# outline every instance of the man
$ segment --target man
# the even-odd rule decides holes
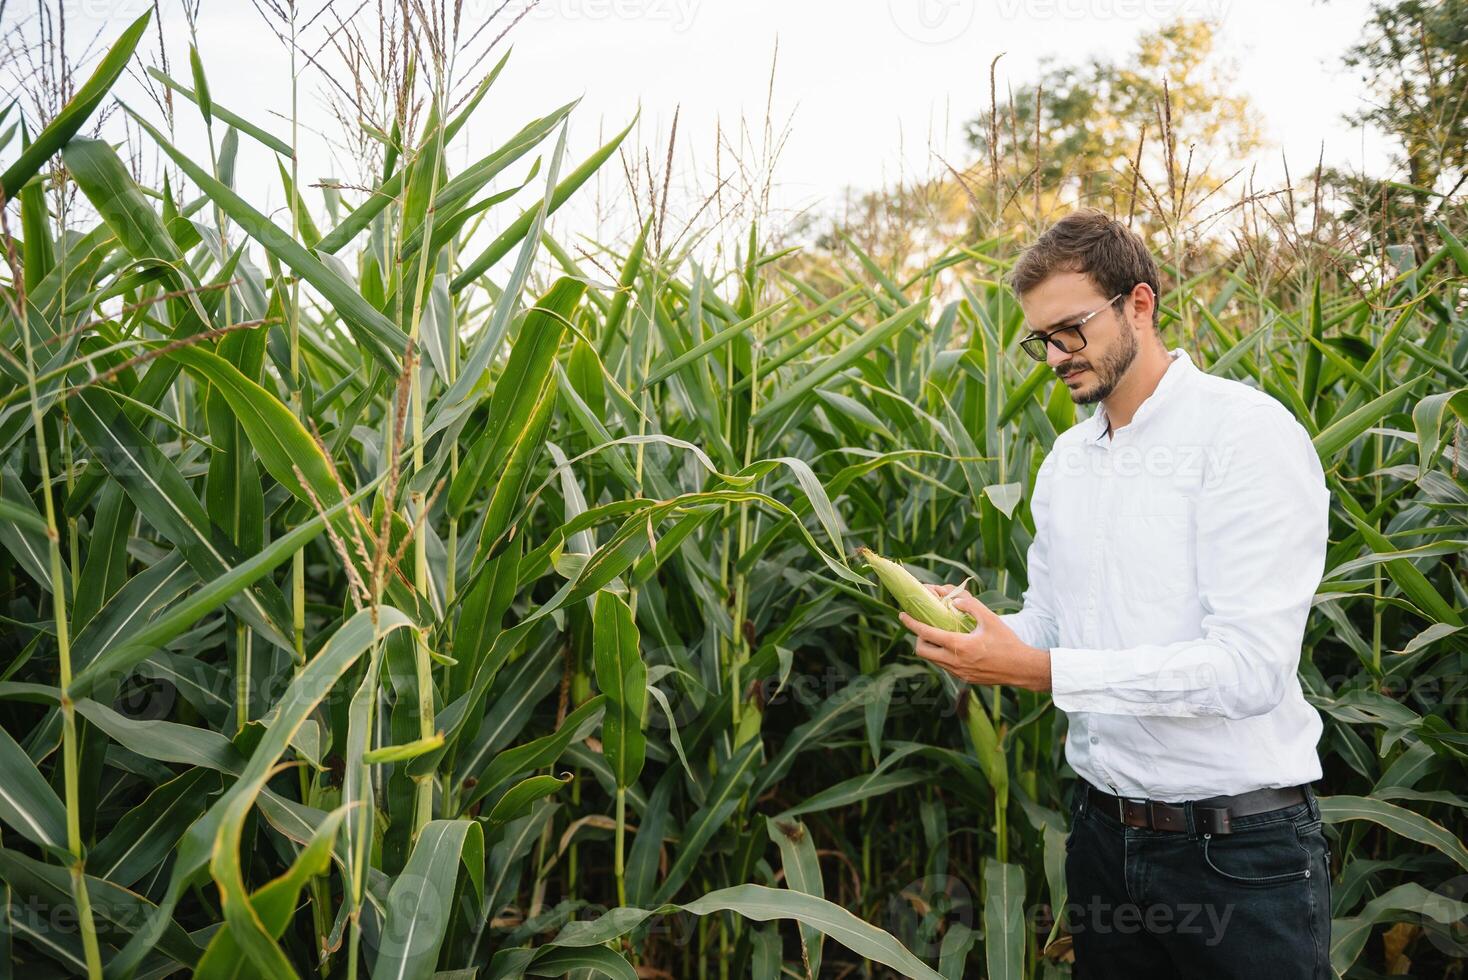
[[[1329,853],[1310,783],[1322,775],[1316,748],[1322,719],[1304,699],[1297,676],[1302,635],[1325,560],[1328,502],[1321,465],[1304,430],[1278,402],[1252,387],[1200,371],[1184,350],[1167,351],[1158,333],[1158,271],[1141,239],[1097,210],[1069,214],[1043,234],[1020,258],[1010,277],[1030,332],[1020,345],[1029,356],[1046,359],[1077,404],[1097,404],[1094,414],[1060,435],[1037,473],[1031,504],[1035,527],[1022,610],[1000,617],[966,594],[954,603],[980,623],[971,635],[937,630],[903,616],[921,655],[971,683],[1048,690],[1068,720],[1066,760],[1078,776],[1066,849],[1067,926],[1074,938],[1077,977],[1329,978]]]

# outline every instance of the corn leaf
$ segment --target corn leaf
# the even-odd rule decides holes
[[[810,926],[861,956],[887,966],[914,980],[942,980],[941,976],[912,954],[890,934],[865,922],[846,910],[830,902],[800,892],[752,884],[744,884],[714,891],[686,904],[662,904],[652,909],[618,908],[594,920],[569,923],[548,943],[548,947],[587,947],[608,941],[631,930],[652,915],[681,911],[701,916],[720,911],[732,911],[754,921],[788,918]]]
[[[22,186],[82,128],[126,68],[149,22],[152,13],[151,8],[130,24],[100,61],[90,77],[76,91],[72,98],[0,177],[0,191],[7,202],[17,197]]]
[[[0,728],[0,769],[6,776],[0,783],[0,819],[23,837],[40,846],[63,852],[67,841],[65,808],[25,752],[6,730]]]
[[[625,788],[637,780],[645,761],[646,744],[643,732],[647,706],[647,670],[640,651],[640,638],[631,610],[621,597],[605,591],[597,594],[594,608],[593,659],[597,685],[607,698],[607,709],[602,722],[603,751],[620,787]]]
[[[479,904],[483,902],[484,841],[482,827],[473,820],[431,820],[420,833],[404,871],[394,882],[387,899],[388,913],[372,975],[375,980],[401,980],[431,976],[444,938],[455,915],[454,897],[458,866],[462,861]]]

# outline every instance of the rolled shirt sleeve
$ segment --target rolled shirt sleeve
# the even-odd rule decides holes
[[[1258,404],[1223,428],[1220,434],[1223,449],[1210,464],[1196,508],[1197,587],[1203,611],[1201,638],[1111,650],[1051,647],[1052,699],[1064,711],[1147,716],[1244,718],[1266,713],[1280,703],[1296,674],[1305,623],[1324,568],[1329,499],[1319,459],[1304,429],[1278,404]],[[1032,614],[1028,591],[1015,631],[1033,645],[1046,636],[1043,599]]]
[[[1028,585],[1022,596],[1022,608],[1017,612],[998,617],[1026,644],[1043,649],[1052,647],[1059,642],[1059,626],[1055,612],[1048,558],[1049,510],[1054,457],[1047,456],[1037,472],[1031,500],[1031,512],[1035,527],[1035,534],[1027,553],[1027,567]]]

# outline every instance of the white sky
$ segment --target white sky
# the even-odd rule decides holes
[[[1043,56],[1074,63],[1092,55],[1125,57],[1138,35],[1182,14],[1220,18],[1224,50],[1239,64],[1239,86],[1261,113],[1272,149],[1259,159],[1260,175],[1277,176],[1282,148],[1296,175],[1311,169],[1324,141],[1326,161],[1379,171],[1386,155],[1377,136],[1348,127],[1341,114],[1361,107],[1361,85],[1341,63],[1342,52],[1359,35],[1368,0],[1021,0],[544,0],[508,35],[515,54],[460,143],[458,163],[486,153],[531,117],[580,95],[570,130],[567,170],[642,107],[641,125],[634,135],[660,167],[674,108],[682,105],[672,198],[710,188],[715,125],[737,126],[741,113],[757,131],[763,120],[772,54],[779,39],[773,103],[776,126],[791,125],[776,172],[776,204],[787,209],[833,205],[842,186],[871,187],[935,167],[930,145],[954,162],[966,161],[961,125],[988,106],[988,63],[1001,51],[1000,83],[1017,87],[1037,76]],[[270,113],[289,110],[288,57],[247,0],[204,0],[200,44],[215,101],[286,137],[286,122]],[[151,0],[70,0],[72,38],[88,38],[100,25],[109,40]],[[282,198],[268,154],[246,140],[240,163],[240,189],[258,205],[279,206]],[[175,77],[187,80],[187,31],[177,0],[164,0],[164,30]],[[302,153],[302,178],[345,175],[319,139],[306,135]],[[316,94],[302,98],[302,122],[309,128],[336,128]],[[178,141],[193,152],[202,152],[198,117],[182,113]],[[592,233],[592,197],[556,224]],[[625,184],[615,159],[599,178],[603,195],[614,199]],[[464,0],[465,21],[476,24],[499,6],[500,0]],[[145,57],[152,64],[157,43],[151,27]],[[119,90],[136,106],[147,105],[124,85]],[[526,0],[511,0],[501,23]],[[307,91],[323,84],[308,72]],[[525,173],[518,164],[502,181]]]

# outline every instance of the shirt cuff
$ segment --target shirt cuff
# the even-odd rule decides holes
[[[1094,695],[1105,691],[1104,658],[1097,656],[1096,651],[1077,648],[1054,647],[1050,650],[1051,666],[1051,690],[1052,700],[1057,708],[1067,712],[1093,710]]]

